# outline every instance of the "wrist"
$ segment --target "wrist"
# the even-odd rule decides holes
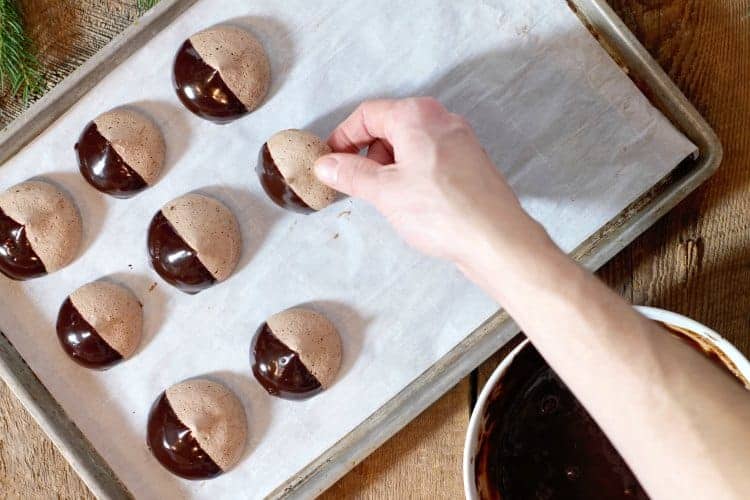
[[[514,301],[523,296],[525,301],[534,294],[566,293],[570,285],[579,282],[582,277],[588,273],[558,248],[541,225],[522,211],[522,215],[515,215],[511,224],[506,220],[487,228],[479,233],[477,237],[468,240],[470,248],[463,251],[456,261],[457,266],[470,279],[484,289],[507,309],[512,308]]]
[[[512,210],[507,209],[482,212],[482,217],[466,223],[466,229],[458,252],[453,260],[462,269],[471,274],[481,274],[490,269],[503,270],[516,267],[521,264],[536,258],[538,254],[547,255],[561,252],[551,239],[542,225],[532,218],[519,205]]]

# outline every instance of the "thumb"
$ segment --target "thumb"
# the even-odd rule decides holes
[[[377,192],[376,186],[378,170],[382,165],[365,157],[354,154],[335,153],[326,155],[318,159],[314,167],[316,176],[324,183],[337,190],[351,196],[367,199],[372,199]]]

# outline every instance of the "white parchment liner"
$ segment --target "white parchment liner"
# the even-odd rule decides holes
[[[265,196],[253,172],[260,147],[276,130],[305,127],[324,137],[361,100],[370,97],[428,94],[437,96],[453,111],[467,115],[488,151],[506,173],[526,207],[567,251],[575,247],[671,170],[694,149],[647,101],[588,33],[562,0],[536,0],[335,2],[202,0],[115,70],[42,135],[0,170],[0,190],[37,175],[54,181],[74,195],[84,217],[85,237],[82,254],[69,268],[33,282],[15,283],[0,277],[0,327],[137,498],[255,498],[263,496],[324,451],[448,351],[497,309],[497,305],[447,264],[421,256],[407,248],[374,210],[362,202],[345,199],[314,215],[300,216],[278,209]],[[245,404],[250,423],[247,455],[232,472],[208,482],[178,480],[160,467],[145,448],[145,425],[149,407],[163,389],[187,377],[212,376],[233,388]],[[248,117],[226,126],[213,125],[183,110],[171,87],[172,56],[185,38],[200,29],[228,19],[253,31],[264,42],[272,64],[273,81],[267,102]],[[145,244],[149,220],[164,203],[191,190],[201,190],[224,201],[239,217],[245,242],[238,272],[226,282],[196,296],[184,295],[162,282],[148,266]],[[344,356],[340,377],[329,390],[304,403],[279,400],[266,395],[251,376],[248,358],[251,337],[258,325],[273,312],[306,303],[332,318],[343,336]],[[87,122],[108,108],[131,103],[152,116],[164,131],[168,149],[166,172],[156,185],[131,200],[114,200],[95,191],[78,174],[73,145]],[[130,286],[144,304],[145,318],[144,344],[134,358],[104,373],[85,370],[68,359],[58,345],[54,329],[57,310],[67,295],[80,285],[107,275]]]

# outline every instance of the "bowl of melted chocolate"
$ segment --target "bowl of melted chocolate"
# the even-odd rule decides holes
[[[500,363],[481,392],[471,418],[464,450],[464,489],[468,500],[571,499],[645,499],[649,498],[633,473],[603,432],[581,404],[528,340],[523,340]],[[638,307],[641,313],[664,326],[666,330],[688,343],[736,376],[739,382],[750,388],[750,363],[733,345],[705,326],[678,314],[654,308]]]

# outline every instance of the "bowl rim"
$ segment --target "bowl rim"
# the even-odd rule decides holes
[[[474,461],[477,451],[478,435],[485,409],[491,393],[514,359],[530,342],[527,337],[514,348],[503,358],[485,384],[478,397],[470,418],[465,439],[462,466],[462,472],[465,498],[469,500],[478,500],[475,481]],[[643,306],[634,306],[635,309],[649,319],[688,330],[696,334],[706,340],[732,361],[739,372],[746,380],[750,380],[750,361],[732,344],[712,329],[686,316],[659,308]]]

